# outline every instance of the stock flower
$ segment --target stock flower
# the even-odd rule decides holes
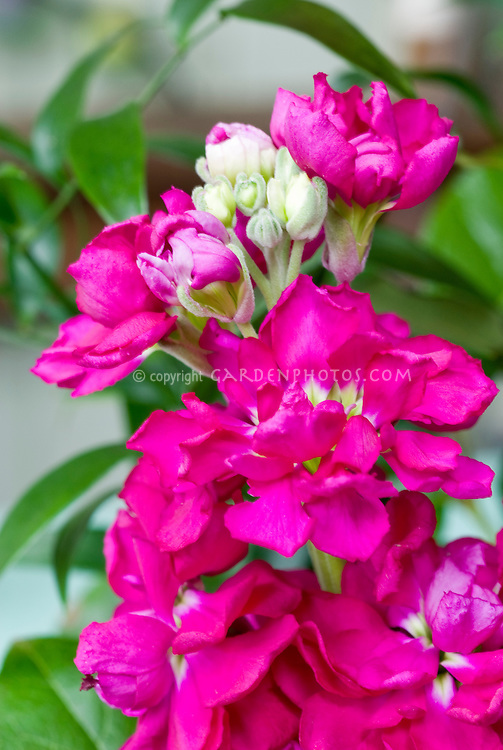
[[[250,177],[254,174],[261,174],[266,180],[273,176],[276,157],[276,149],[269,135],[254,126],[241,123],[226,123],[220,122],[213,127],[206,138],[205,157],[200,158],[197,168],[206,182],[223,175],[233,184],[240,173]]]
[[[160,212],[153,216],[152,224],[144,227],[139,239],[138,266],[149,289],[167,305],[182,305],[195,315],[206,317],[214,316],[223,321],[247,322],[251,317],[254,307],[253,292],[247,271],[237,254],[229,246],[230,238],[223,224],[209,212],[196,211],[190,197],[182,191],[173,188],[162,196],[168,213]]]
[[[119,547],[125,545],[127,551],[117,552],[123,571],[119,594],[128,588],[127,598],[112,620],[103,624],[93,623],[82,632],[76,659],[77,668],[87,676],[84,687],[94,687],[103,700],[127,714],[139,717],[137,731],[124,747],[205,750],[230,746],[239,750],[248,748],[248,727],[260,724],[254,732],[258,746],[266,750],[273,750],[298,737],[299,710],[279,689],[270,670],[274,660],[291,644],[299,627],[291,613],[299,604],[303,586],[315,587],[309,574],[275,572],[265,563],[258,561],[251,563],[229,579],[214,593],[205,593],[197,582],[181,585],[177,578],[171,585],[165,568],[140,541],[134,529],[123,529],[129,540],[119,539]],[[260,721],[265,700],[272,711],[270,721]],[[179,586],[175,602],[172,591]],[[137,589],[131,596],[131,586]]]
[[[73,396],[84,395],[111,385],[137,367],[145,357],[149,348],[168,336],[175,327],[176,319],[146,285],[137,266],[137,245],[140,232],[148,223],[148,217],[140,216],[119,224],[107,227],[83,249],[80,259],[69,267],[69,271],[77,281],[77,304],[82,314],[69,320],[61,326],[59,338],[42,354],[32,371],[47,382],[74,389]]]
[[[442,182],[453,165],[457,150],[458,138],[449,135],[452,121],[439,117],[437,108],[424,100],[403,99],[392,105],[385,84],[372,83],[372,97],[363,103],[362,90],[356,86],[344,93],[336,92],[328,85],[325,74],[319,73],[314,76],[314,97],[300,96],[279,88],[271,120],[272,139],[277,147],[286,146],[296,163],[311,176],[318,175],[327,182],[331,196],[340,195],[344,201],[366,207],[371,204],[392,201],[392,210],[411,207],[425,200]]]
[[[354,747],[369,748],[386,747],[395,750],[423,747],[457,749],[463,747],[502,749],[503,694],[502,689],[503,603],[501,599],[501,550],[475,539],[460,539],[440,549],[432,539],[436,514],[427,497],[404,491],[399,499],[391,499],[386,507],[391,528],[369,561],[346,565],[343,574],[341,598],[314,593],[301,621],[299,649],[312,666],[322,691],[304,703],[300,734],[302,747],[347,750]],[[417,651],[416,658],[407,659],[402,648],[388,647],[394,639]],[[351,621],[351,611],[362,609],[354,627]]]
[[[318,549],[344,559],[367,559],[388,530],[388,517],[381,500],[398,492],[374,465],[381,454],[408,489],[445,490],[457,497],[477,497],[490,495],[491,469],[478,462],[460,455],[460,447],[452,439],[415,430],[394,429],[401,419],[443,430],[472,423],[493,398],[497,389],[465,351],[435,337],[409,338],[407,326],[394,315],[376,315],[367,296],[344,287],[317,289],[308,277],[301,276],[286,291],[265,320],[257,338],[241,339],[210,321],[200,339],[229,406],[208,406],[191,395],[185,396],[186,411],[153,414],[130,441],[130,447],[144,452],[172,488],[232,479],[247,483],[247,493],[235,492],[226,508],[225,522],[234,538],[269,547],[289,557],[310,538]],[[201,504],[192,506],[190,524],[199,525],[205,521]],[[452,389],[459,388],[457,405],[451,411]],[[470,398],[461,399],[471,385]]]

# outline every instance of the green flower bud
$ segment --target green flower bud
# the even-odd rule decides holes
[[[208,184],[203,187],[199,186],[194,189],[192,194],[192,198],[197,209],[207,211],[211,213],[222,222],[225,226],[230,227],[232,224],[236,208],[236,204],[230,183],[225,178],[221,178],[213,184]]]
[[[281,241],[283,237],[283,230],[279,221],[270,210],[266,208],[261,208],[258,213],[251,217],[247,225],[246,232],[250,240],[262,248],[271,249],[277,246]]]
[[[325,181],[317,176],[311,179],[303,172],[292,177],[286,189],[285,213],[287,218],[286,230],[293,240],[312,240],[319,234],[327,211],[327,199],[328,193]]]
[[[279,180],[285,187],[295,175],[299,174],[302,171],[294,161],[286,147],[281,147],[278,152],[276,158],[276,162],[274,174],[275,179]]]
[[[240,173],[237,177],[234,192],[236,203],[241,212],[247,216],[251,216],[255,212],[264,207],[266,195],[266,183],[264,177],[257,173],[252,174],[249,179],[245,173]]]

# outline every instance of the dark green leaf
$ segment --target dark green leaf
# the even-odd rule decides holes
[[[164,134],[154,134],[147,137],[147,146],[149,151],[157,155],[162,156],[171,161],[178,161],[193,167],[196,159],[205,153],[205,146],[204,139],[191,136]]]
[[[32,155],[30,147],[28,143],[16,133],[9,128],[2,124],[0,124],[0,150],[1,150],[27,163],[31,164],[32,160]]]
[[[107,223],[113,223],[147,212],[147,203],[145,183],[145,151],[140,109],[137,104],[132,103],[122,109],[107,116],[78,124],[71,135],[69,145],[69,156],[71,164],[82,191]]]
[[[92,571],[104,571],[103,551],[104,531],[99,529],[91,529],[87,528],[83,534],[76,547],[72,561],[72,567]],[[51,529],[37,537],[35,541],[27,547],[17,561],[18,564],[37,565],[53,565],[54,549],[58,534]]]
[[[47,103],[39,115],[32,134],[32,145],[35,161],[41,171],[53,177],[58,176],[66,158],[66,152],[70,133],[81,117],[88,86],[93,76],[105,58],[128,29],[127,27],[109,38],[105,43],[81,60],[73,69]]]
[[[0,231],[6,235],[5,243],[8,255],[7,268],[12,298],[16,311],[21,322],[30,322],[41,313],[51,315],[53,309],[54,288],[53,281],[55,272],[59,264],[61,249],[61,239],[58,225],[52,224],[26,242],[22,242],[23,235],[39,222],[48,209],[50,202],[39,186],[30,179],[24,172],[13,165],[4,164],[0,170]],[[60,319],[61,311],[57,305],[54,317]]]
[[[477,112],[492,134],[497,137],[501,137],[503,132],[502,125],[494,109],[490,100],[485,93],[473,80],[466,76],[455,71],[447,70],[434,70],[421,69],[417,70],[407,71],[413,80],[436,82],[447,85],[459,92],[467,99]]]
[[[46,475],[28,490],[16,504],[7,517],[0,531],[0,571],[8,565],[21,551],[28,541],[48,525],[60,512],[81,495],[118,462],[134,455],[122,445],[112,445],[95,449],[80,455],[68,461]]]
[[[370,293],[373,304],[377,312],[393,312],[406,319],[410,324],[413,335],[424,335],[432,333],[466,348],[473,356],[493,359],[503,347],[502,339],[503,317],[484,303],[465,292],[453,290],[451,296],[427,294],[416,291],[412,285],[399,285],[388,279],[381,278],[365,273],[356,279],[355,286],[362,291]]]
[[[81,540],[84,536],[90,520],[97,508],[101,505],[115,493],[108,491],[78,510],[60,530],[54,548],[54,569],[58,586],[62,600],[66,602],[66,593],[67,579],[70,568],[74,563]],[[97,561],[103,566],[103,556],[101,550]]]
[[[503,306],[503,213],[501,209],[501,196],[503,192],[503,172],[497,169],[474,168],[466,170],[449,183],[428,215],[422,231],[422,237],[436,257],[466,279],[492,302]]]
[[[98,750],[116,750],[134,730],[134,722],[104,705],[93,692],[78,692],[81,678],[73,663],[77,643],[69,639],[60,638],[29,641],[16,644],[8,655],[0,679],[0,747],[12,750]]]
[[[415,277],[448,285],[477,294],[477,289],[464,276],[460,275],[449,265],[438,259],[431,254],[427,245],[398,230],[383,226],[378,226],[375,231],[367,265],[370,270],[374,267],[383,270],[387,269],[409,274]]]
[[[181,46],[186,42],[190,31],[194,24],[215,1],[216,0],[174,0],[170,8],[167,18],[174,39],[177,45]]]
[[[315,39],[351,63],[371,73],[389,84],[402,94],[409,97],[415,96],[410,80],[391,60],[384,55],[352,24],[343,16],[331,8],[306,0],[244,0],[246,1],[233,8],[222,11],[223,16],[232,16],[270,23],[294,29]]]

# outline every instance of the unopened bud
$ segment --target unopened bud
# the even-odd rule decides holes
[[[240,173],[237,177],[234,192],[236,203],[241,212],[247,216],[251,216],[255,212],[264,207],[266,196],[266,183],[264,177],[257,173],[252,174],[249,179],[245,173]]]
[[[206,156],[204,164],[195,165],[200,176],[204,175],[203,180],[209,181],[221,175],[226,176],[234,186],[238,174],[243,173],[248,176],[258,173],[268,180],[274,173],[277,150],[268,134],[250,125],[239,123],[217,123],[207,136],[206,143]]]
[[[224,225],[228,227],[232,226],[233,219],[235,214],[236,204],[230,183],[225,179],[220,179],[213,184],[208,184],[203,187],[196,187],[192,194],[192,198],[195,205],[198,210],[208,211],[221,221]]]
[[[275,179],[279,180],[285,187],[294,176],[298,174],[302,171],[294,161],[286,147],[281,147],[277,154],[274,175]]]
[[[286,230],[293,240],[312,240],[319,234],[327,212],[327,197],[328,193],[325,181],[317,176],[311,179],[303,172],[291,178],[286,191],[285,211],[287,219]]]
[[[271,249],[277,246],[281,241],[283,237],[283,230],[279,221],[269,209],[263,208],[256,214],[250,218],[246,228],[246,233],[249,239],[260,247]]]

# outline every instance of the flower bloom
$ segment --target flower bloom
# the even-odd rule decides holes
[[[197,575],[212,571],[204,545],[192,555],[191,580],[187,583],[174,571],[173,555],[158,550],[145,536],[137,519],[123,511],[107,537],[105,548],[110,583],[123,600],[111,622],[90,624],[82,633],[76,659],[77,668],[85,675],[84,688],[94,687],[105,702],[139,719],[136,732],[124,748],[208,750],[221,747],[248,748],[250,730],[263,750],[272,750],[298,738],[300,711],[279,689],[271,668],[277,657],[293,642],[298,630],[297,622],[291,613],[300,603],[303,587],[316,588],[312,574],[275,572],[264,562],[254,561],[230,578],[214,593],[205,593]],[[265,703],[272,714],[272,721],[262,721]]]
[[[251,317],[254,307],[253,292],[247,274],[235,252],[227,246],[231,239],[222,222],[206,211],[196,211],[190,197],[181,190],[173,189],[162,195],[168,213],[159,212],[153,217],[152,224],[144,227],[139,239],[138,266],[143,277],[150,290],[167,305],[182,305],[195,314],[203,317],[212,316],[225,321],[247,322]]]
[[[130,441],[130,448],[142,451],[157,468],[166,486],[204,485],[233,479],[247,485],[247,493],[235,492],[225,510],[225,523],[234,538],[269,547],[289,557],[310,538],[317,549],[348,560],[368,559],[388,529],[388,516],[381,501],[398,493],[375,463],[381,454],[409,490],[428,491],[444,489],[455,497],[468,498],[490,495],[491,469],[463,455],[457,441],[427,432],[394,427],[402,420],[435,430],[457,429],[473,423],[495,396],[496,389],[477,363],[460,348],[433,336],[409,338],[407,326],[393,315],[375,315],[368,297],[344,286],[319,290],[308,277],[301,276],[286,291],[265,320],[257,338],[241,339],[210,321],[200,339],[229,406],[208,406],[189,394],[184,399],[187,410],[173,413],[155,412]],[[190,524],[197,524],[197,513],[203,512],[194,506]]]
[[[436,519],[434,509],[425,496],[405,491],[399,499],[393,497],[386,507],[390,520],[390,530],[370,560],[345,566],[341,598],[312,593],[301,617],[300,653],[309,661],[323,690],[304,702],[300,736],[302,747],[347,750],[356,746],[369,749],[384,746],[394,750],[419,747],[458,749],[462,747],[503,748],[501,729],[503,710],[502,682],[503,604],[501,597],[501,538],[499,549],[475,539],[460,539],[440,549],[432,539]]]
[[[271,120],[271,134],[276,147],[286,146],[296,163],[311,176],[316,175],[326,180],[332,198],[338,195],[348,204],[355,203],[363,207],[376,203],[392,202],[391,209],[410,208],[425,200],[442,182],[454,163],[459,138],[449,135],[452,121],[439,117],[437,108],[423,100],[403,99],[392,105],[385,85],[379,82],[371,84],[373,93],[369,101],[363,103],[362,90],[356,86],[344,93],[335,92],[327,83],[325,74],[319,73],[314,76],[314,98],[300,96],[279,88]]]
[[[162,302],[147,286],[137,266],[137,250],[139,233],[148,223],[148,217],[140,216],[119,224],[107,227],[83,249],[80,259],[69,267],[69,271],[77,281],[77,304],[82,314],[71,319],[62,325],[59,337],[49,349],[45,350],[33,369],[34,373],[47,382],[71,388],[74,396],[84,395],[104,388],[129,374],[142,362],[148,349],[169,335],[176,325],[176,318],[167,312]]]

